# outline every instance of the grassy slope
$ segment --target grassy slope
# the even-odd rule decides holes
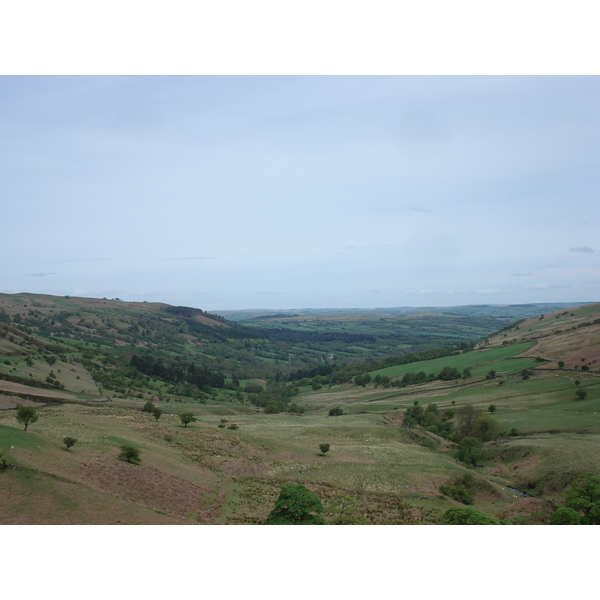
[[[283,483],[303,483],[328,504],[336,493],[352,494],[364,518],[371,523],[429,522],[457,503],[439,495],[438,486],[455,474],[467,471],[443,450],[450,445],[431,433],[401,427],[400,413],[417,399],[422,406],[433,401],[442,409],[471,404],[484,410],[491,404],[497,405],[496,417],[505,431],[515,426],[521,434],[491,443],[492,458],[473,474],[483,483],[475,507],[493,514],[538,523],[559,499],[558,493],[576,472],[587,469],[600,473],[600,389],[597,364],[587,374],[574,369],[550,370],[538,365],[529,381],[508,373],[491,381],[476,376],[465,382],[440,382],[398,390],[347,385],[304,392],[294,400],[306,407],[305,416],[265,415],[239,403],[196,404],[171,402],[162,404],[166,414],[158,421],[139,411],[145,400],[124,398],[97,407],[68,404],[41,409],[41,418],[24,433],[11,411],[0,412],[0,449],[14,467],[0,473],[0,522],[5,523],[251,523],[264,521]],[[541,328],[547,323],[533,322],[531,327],[516,329],[514,339],[530,356],[538,356],[538,345],[527,351],[527,337],[547,333],[537,344],[553,340],[550,350],[557,347],[561,335],[585,334],[588,341],[592,326],[560,334]],[[524,359],[510,357],[518,346],[502,346],[503,333],[487,342],[493,349],[461,356],[495,360],[495,365]],[[132,443],[142,450],[142,465],[129,465],[116,459],[121,443]],[[176,413],[190,409],[202,420],[184,429]],[[506,486],[516,486],[538,495],[533,499],[516,499]],[[61,444],[65,434],[80,440],[68,453]],[[575,401],[576,379],[589,395],[584,402]],[[419,445],[428,437],[440,443],[436,453]],[[329,418],[329,408],[341,404],[348,415]],[[575,316],[583,323],[598,316],[597,308]],[[218,428],[222,418],[241,427],[237,432]],[[319,455],[318,444],[329,442],[332,450],[324,457]],[[563,328],[577,326],[564,315]],[[489,369],[488,364],[472,369]]]
[[[396,377],[408,372],[416,373],[423,371],[428,375],[432,373],[438,373],[446,366],[453,367],[460,371],[466,368],[474,369],[479,366],[487,368],[486,374],[491,369],[497,370],[495,365],[507,358],[521,354],[533,346],[534,342],[525,342],[520,344],[515,344],[498,348],[474,352],[469,352],[459,355],[389,367],[371,372],[371,376],[379,375],[391,377]]]

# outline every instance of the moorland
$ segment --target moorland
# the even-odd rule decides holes
[[[264,524],[285,485],[302,486],[320,501],[319,516],[330,524],[435,524],[482,517],[491,523],[552,524],[581,473],[600,474],[600,304],[555,304],[404,309],[205,312],[199,309],[154,303],[27,294],[0,294],[0,524]]]

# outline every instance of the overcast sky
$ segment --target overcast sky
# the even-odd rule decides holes
[[[600,193],[600,77],[455,77],[451,76],[257,77],[22,77],[4,76],[0,78],[0,193],[3,225],[0,240],[0,293],[26,292],[157,301],[206,309],[429,306],[600,300],[599,241]]]

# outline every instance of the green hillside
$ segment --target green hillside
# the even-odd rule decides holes
[[[562,494],[583,470],[600,475],[600,409],[599,304],[534,317],[485,336],[472,351],[470,343],[439,351],[448,355],[422,361],[431,340],[424,344],[420,360],[373,370],[373,362],[348,361],[333,369],[329,359],[289,360],[287,376],[278,363],[266,370],[250,339],[280,345],[283,338],[247,337],[270,329],[246,328],[196,309],[120,301],[21,295],[0,298],[0,524],[48,523],[263,524],[284,484],[301,484],[324,503],[323,518],[330,524],[434,524],[443,522],[449,508],[466,506],[504,522],[546,524],[565,500]],[[463,373],[458,379],[424,381],[399,388],[392,385],[410,371],[438,375],[446,366]],[[465,504],[453,491],[465,475],[472,476],[472,504]],[[17,405],[34,408],[38,418],[26,428],[17,419]],[[140,451],[139,465],[118,459],[124,445]],[[341,337],[360,327],[377,329],[371,319],[341,326]],[[476,455],[462,452],[466,437],[479,443]],[[247,377],[234,381],[232,365],[242,365]],[[286,342],[289,355],[310,348]],[[321,326],[333,334],[333,320],[314,326],[313,336]],[[372,380],[358,384],[351,378],[369,373]],[[180,414],[191,413],[197,420],[184,425]],[[412,360],[407,353],[388,360]],[[67,450],[66,436],[78,441]],[[331,446],[325,455],[319,448],[324,442]]]

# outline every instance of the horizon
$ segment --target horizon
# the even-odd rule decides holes
[[[320,311],[332,310],[336,311],[351,310],[359,310],[372,311],[396,309],[445,308],[472,307],[482,307],[486,306],[499,307],[512,307],[551,304],[565,304],[573,306],[595,304],[599,300],[585,301],[569,301],[549,302],[544,301],[523,303],[519,302],[507,303],[481,303],[434,305],[363,306],[305,306],[277,307],[273,308],[261,307],[252,308],[246,307],[239,307],[227,309],[199,307],[201,306],[180,305],[210,313],[253,311],[251,312],[264,311],[274,312],[279,311],[311,310]],[[112,297],[80,296],[68,294],[64,295],[46,294],[22,291],[23,292],[0,293],[10,295],[46,295],[58,297],[65,297],[79,299],[87,299],[116,301],[128,303],[156,303],[176,306],[159,300],[130,300],[126,298]]]

